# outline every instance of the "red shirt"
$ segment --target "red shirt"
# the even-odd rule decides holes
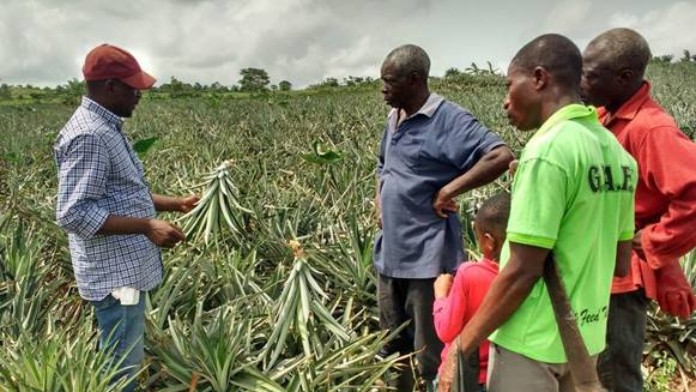
[[[642,229],[642,243],[647,259],[643,261],[634,253],[631,262],[631,272],[626,278],[614,278],[612,293],[630,292],[644,286],[648,298],[656,298],[655,270],[668,263],[674,262],[696,246],[696,144],[683,134],[672,117],[650,97],[650,83],[645,81],[640,89],[612,115],[603,108],[599,109],[600,121],[615,135],[622,146],[636,159],[639,169],[639,175],[635,206],[636,230]]]
[[[465,262],[458,269],[449,295],[445,298],[435,300],[433,307],[434,324],[437,335],[444,345],[441,355],[442,363],[444,363],[451,345],[467,323],[478,309],[498,272],[498,263],[487,259],[476,262]],[[485,384],[486,380],[489,351],[489,343],[487,340],[479,346],[479,384]]]

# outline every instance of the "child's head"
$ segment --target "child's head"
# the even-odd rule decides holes
[[[503,243],[505,242],[507,225],[510,209],[510,195],[504,192],[495,195],[485,201],[479,209],[475,217],[474,226],[476,237],[480,250],[485,258],[492,260],[498,261]]]

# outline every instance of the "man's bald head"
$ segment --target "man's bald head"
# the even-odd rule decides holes
[[[647,42],[640,34],[633,30],[625,28],[617,28],[606,31],[595,38],[588,44],[583,54],[583,75],[582,92],[585,102],[599,107],[601,106],[613,113],[640,89],[643,84],[645,70],[651,58],[650,50]]]
[[[599,62],[604,66],[618,72],[625,69],[634,70],[636,78],[642,80],[646,68],[652,56],[649,46],[645,38],[635,31],[627,28],[617,28],[606,31],[598,36],[589,43],[585,51],[585,56],[593,57],[593,59]]]
[[[545,69],[559,85],[574,91],[578,91],[582,74],[582,56],[578,48],[571,40],[564,36],[557,34],[545,34],[534,39],[519,50],[514,57],[511,63],[511,68],[512,66],[531,71],[538,67]]]
[[[382,66],[391,65],[400,76],[405,76],[414,73],[418,73],[426,82],[428,77],[430,68],[430,59],[424,49],[416,45],[410,44],[406,44],[393,49],[386,57]]]

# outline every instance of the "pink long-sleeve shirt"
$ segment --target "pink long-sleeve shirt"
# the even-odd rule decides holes
[[[442,363],[444,363],[451,345],[468,322],[479,308],[494,279],[498,272],[498,263],[487,259],[476,262],[469,262],[462,264],[458,269],[450,293],[446,298],[436,299],[433,308],[434,323],[436,332],[440,340],[445,344],[441,355]],[[479,383],[484,384],[486,380],[489,351],[489,343],[487,340],[479,346]]]

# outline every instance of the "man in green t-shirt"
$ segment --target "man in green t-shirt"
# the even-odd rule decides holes
[[[501,270],[479,310],[460,334],[460,350],[467,354],[489,335],[495,344],[489,376],[489,391],[575,391],[546,286],[541,278],[546,257],[552,251],[586,347],[593,358],[604,349],[610,287],[613,275],[627,271],[634,228],[634,198],[637,176],[636,163],[607,130],[602,127],[593,108],[582,106],[579,95],[582,66],[580,50],[566,37],[550,34],[538,37],[523,47],[509,65],[507,81],[508,92],[504,105],[510,122],[522,131],[538,129],[522,152],[513,183],[511,212],[507,230],[508,240],[501,256]],[[452,354],[445,363],[440,390],[447,391],[456,359]]]

